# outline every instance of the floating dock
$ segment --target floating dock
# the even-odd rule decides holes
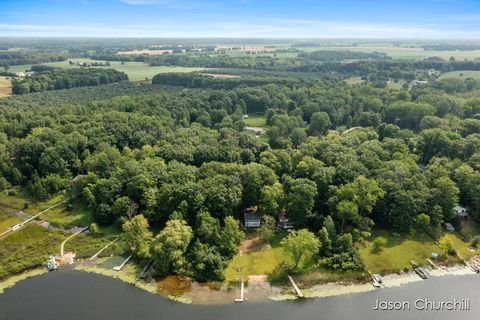
[[[98,257],[98,255],[106,249],[112,244],[118,240],[120,238],[116,238],[116,239],[107,244],[106,246],[101,249],[91,257],[89,258],[89,262],[90,261]]]
[[[299,298],[303,298],[304,296],[300,289],[297,285],[293,279],[289,274],[288,277],[292,285],[295,290],[297,295]]]
[[[154,261],[152,258],[145,266],[139,275],[139,279],[146,279],[147,277],[149,268],[151,267]]]
[[[128,262],[131,258],[132,257],[131,255],[129,256],[124,260],[122,264],[113,268],[113,270],[118,271],[120,271]]]
[[[238,299],[233,300],[236,302],[243,302],[245,301],[244,296],[244,281],[242,280],[241,284],[240,293],[240,298]]]

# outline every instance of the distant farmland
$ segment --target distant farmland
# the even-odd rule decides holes
[[[0,97],[8,96],[12,94],[12,88],[10,79],[9,79],[5,77],[0,77]]]
[[[172,72],[181,73],[206,70],[202,68],[174,67],[176,66],[151,66],[145,63],[139,62],[125,62],[122,66],[121,62],[115,61],[114,62],[110,62],[111,66],[94,67],[97,68],[113,68],[119,71],[125,72],[129,77],[129,79],[134,81],[150,79],[155,75],[159,73],[163,73]],[[78,58],[74,59],[70,59],[67,61],[48,63],[46,64],[54,67],[71,69],[72,68],[79,68],[76,62],[84,62],[88,63],[99,62],[103,63],[106,61],[99,61],[88,59],[81,59]],[[22,72],[30,69],[31,65],[17,65],[10,68],[9,72]],[[73,61],[75,65],[70,65],[68,61]]]
[[[461,79],[464,80],[468,78],[472,78],[478,80],[480,80],[480,71],[453,71],[443,74],[440,78],[440,79],[451,78]]]

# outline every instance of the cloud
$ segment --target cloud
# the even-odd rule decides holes
[[[361,23],[338,21],[297,20],[267,19],[262,20],[252,19],[245,21],[230,21],[226,19],[203,22],[168,21],[164,20],[160,23],[148,24],[108,25],[83,25],[13,24],[0,23],[0,36],[85,37],[226,37],[249,38],[379,38],[458,39],[471,39],[478,38],[480,34],[479,28],[473,28],[469,30],[457,29],[447,26],[423,25],[408,25]]]

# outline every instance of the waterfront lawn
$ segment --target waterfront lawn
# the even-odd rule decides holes
[[[227,267],[225,272],[226,282],[236,282],[242,279],[248,279],[248,275],[264,275],[273,276],[273,278],[282,278],[285,274],[286,270],[293,265],[293,261],[289,254],[288,255],[280,244],[280,241],[287,235],[284,233],[277,233],[272,241],[270,246],[258,250],[235,255],[231,262]],[[298,268],[293,271],[300,273],[309,270],[317,266],[313,258],[308,260],[302,259]]]
[[[227,283],[228,282],[236,282],[243,278],[247,280],[249,275],[268,275],[273,273],[276,269],[280,268],[285,261],[289,261],[291,260],[287,255],[283,248],[280,245],[280,241],[286,235],[282,234],[277,234],[273,240],[271,246],[267,246],[259,250],[241,253],[237,253],[227,267],[225,273]]]
[[[266,127],[266,119],[264,115],[261,115],[255,114],[253,115],[248,115],[248,117],[244,119],[243,120],[246,126],[257,127]]]
[[[76,258],[89,258],[109,243],[113,239],[107,238],[109,237],[86,235],[88,234],[79,234],[66,242],[64,250],[67,252],[73,252],[76,254]],[[113,244],[111,249],[114,249],[114,251],[121,251],[118,253],[123,253],[123,248],[120,246],[116,246]],[[110,249],[108,253],[113,254]]]
[[[6,237],[0,240],[0,279],[10,275],[16,274],[30,269],[44,265],[49,255],[59,253],[61,242],[66,238],[65,234],[46,229],[35,224],[28,224],[23,228],[10,234]]]
[[[461,219],[460,222],[460,228],[459,233],[464,237],[466,241],[470,241],[476,236],[480,235],[480,225],[470,217],[469,216],[465,219]]]
[[[54,224],[65,225],[79,226],[88,227],[93,222],[93,217],[90,210],[86,204],[82,202],[74,203],[73,209],[69,210],[64,206],[60,206],[52,209],[41,216],[42,219]]]
[[[423,265],[427,264],[426,259],[431,257],[432,252],[441,253],[440,249],[433,239],[423,232],[419,231],[413,231],[409,233],[393,236],[391,232],[383,230],[378,230],[373,232],[372,237],[369,241],[358,250],[366,265],[366,269],[374,273],[382,273],[397,272],[404,269],[411,269],[410,261],[415,260],[418,264]],[[388,241],[387,245],[379,252],[372,252],[372,243],[375,238],[380,236],[385,237]]]
[[[442,239],[447,239],[451,241],[452,245],[455,250],[463,259],[468,260],[473,256],[477,254],[477,255],[480,254],[480,248],[478,248],[474,252],[470,251],[470,244],[463,241],[459,235],[455,233],[445,233],[442,237]]]

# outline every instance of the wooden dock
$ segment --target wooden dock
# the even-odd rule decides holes
[[[81,233],[87,230],[89,228],[87,227],[81,229],[69,237],[62,242],[60,250],[61,251],[61,255],[63,258],[64,254],[64,247],[67,241]]]
[[[299,298],[303,298],[304,296],[300,289],[297,285],[293,279],[289,274],[288,277]]]
[[[147,273],[149,269],[152,265],[154,261],[152,258],[145,266],[139,275],[138,279],[146,279],[148,274],[149,273]]]
[[[124,260],[122,264],[113,268],[113,270],[118,271],[120,271],[128,262],[132,257],[131,255],[129,256]]]
[[[244,281],[242,281],[241,284],[240,293],[240,297],[239,299],[235,299],[235,302],[243,302],[245,301],[244,296]]]
[[[98,257],[98,255],[106,249],[112,244],[118,240],[120,238],[116,238],[116,239],[107,244],[106,246],[101,249],[91,257],[89,258],[89,262],[90,261]]]

